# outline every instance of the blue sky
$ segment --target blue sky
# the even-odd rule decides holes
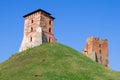
[[[50,13],[56,18],[54,24],[54,30],[55,36],[58,40],[59,43],[62,43],[72,47],[73,48],[79,51],[83,51],[82,50],[85,45],[87,37],[95,36],[104,39],[108,39],[109,43],[109,62],[112,69],[115,70],[120,71],[120,62],[119,64],[120,58],[120,36],[119,38],[120,30],[120,1],[118,0],[4,0],[0,2],[0,50],[0,62],[2,62],[6,60],[11,56],[17,52],[20,46],[23,36],[23,34],[24,20],[22,16],[39,8],[47,11]]]

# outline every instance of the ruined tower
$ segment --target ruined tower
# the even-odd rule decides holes
[[[24,35],[23,40],[21,44],[21,46],[19,50],[20,51],[26,50],[27,49],[31,47],[37,46],[45,42],[56,42],[56,40],[54,36],[53,29],[54,25],[53,27],[54,23],[53,25],[54,21],[54,17],[51,16],[51,14],[41,9],[39,9],[23,16],[24,18]]]
[[[88,38],[87,41],[85,48],[84,48],[82,53],[93,60],[107,67],[108,67],[108,43],[107,39],[103,40],[99,40],[101,39],[94,37],[90,37],[92,38]]]

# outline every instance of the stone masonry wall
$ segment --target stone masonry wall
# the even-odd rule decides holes
[[[92,38],[88,38],[86,44],[85,48],[84,48],[82,53],[87,56],[91,58],[93,60],[107,67],[108,67],[108,41],[106,40],[99,40],[101,39],[94,37],[90,37]]]
[[[47,14],[45,11],[41,10],[38,10],[34,12],[29,14],[30,15],[25,16],[24,19],[25,19],[24,26],[24,34],[21,46],[19,50],[20,51],[26,50],[27,49],[31,47],[37,46],[45,42],[56,42],[56,39],[54,38],[53,27],[53,21],[54,19],[49,15],[51,14]]]

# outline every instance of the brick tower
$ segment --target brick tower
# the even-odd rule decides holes
[[[108,42],[105,38],[105,40],[99,40],[101,39],[94,37],[90,37],[92,38],[88,38],[87,41],[85,48],[84,48],[82,53],[90,58],[95,61],[105,66],[106,67],[108,67]]]
[[[54,16],[53,18],[51,15],[51,14],[43,10],[39,9],[35,11],[30,13],[23,16],[24,18],[24,35],[23,40],[21,46],[19,50],[20,51],[26,50],[28,48],[32,47],[37,46],[45,42],[56,42],[56,40],[54,36],[53,29]]]

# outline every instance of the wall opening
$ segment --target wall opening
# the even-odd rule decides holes
[[[52,31],[50,27],[49,29],[49,33],[52,33]]]
[[[52,23],[51,19],[49,22],[49,25],[53,24]]]
[[[31,24],[32,23],[35,21],[31,20]]]
[[[49,36],[49,42],[51,42],[51,38]]]
[[[99,51],[100,55],[102,51],[101,52],[101,48]]]
[[[32,42],[32,37],[30,37],[30,42]]]
[[[100,49],[101,48],[101,44],[99,44]]]
[[[31,32],[33,32],[33,27],[31,27]]]

